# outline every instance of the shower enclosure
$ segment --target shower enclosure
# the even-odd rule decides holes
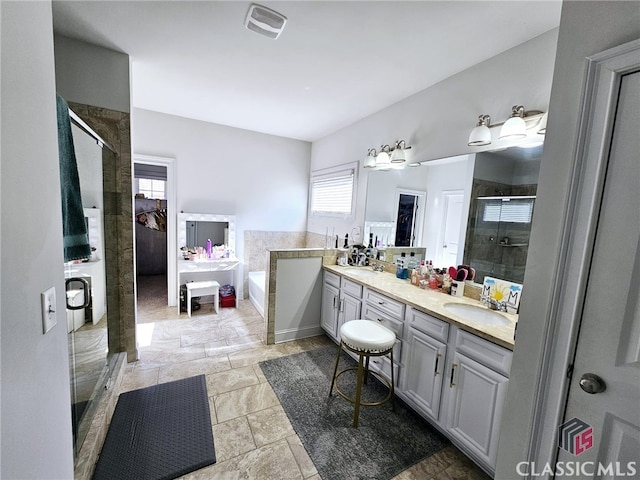
[[[468,264],[476,270],[476,281],[482,282],[485,276],[490,276],[517,283],[523,283],[531,228],[531,223],[535,202],[535,196],[491,196],[474,198],[475,215],[470,219],[465,257]]]
[[[72,112],[72,131],[80,181],[82,198],[84,209],[92,256],[86,259],[66,263],[64,268],[66,281],[67,317],[72,425],[74,453],[77,457],[103,395],[106,391],[115,365],[115,355],[109,350],[109,334],[107,322],[106,269],[104,241],[103,190],[103,156],[115,155],[103,141],[96,139],[97,135]]]

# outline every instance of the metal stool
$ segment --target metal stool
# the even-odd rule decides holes
[[[389,329],[376,322],[368,320],[354,320],[344,323],[340,329],[341,340],[336,360],[329,397],[332,395],[334,386],[339,395],[348,401],[355,404],[354,419],[353,426],[357,429],[360,406],[373,406],[382,404],[393,399],[394,391],[393,347],[396,341],[395,333]],[[368,373],[375,374],[390,390],[385,398],[376,402],[361,402],[362,385],[366,380]],[[352,370],[357,370],[356,389],[356,395],[355,399],[348,396],[341,391],[337,383],[338,377],[344,373]],[[377,357],[390,355],[391,365],[391,379],[375,371],[369,372],[369,363],[370,357]],[[338,367],[341,353],[343,348],[348,351],[358,355],[358,366],[344,369],[338,373]]]

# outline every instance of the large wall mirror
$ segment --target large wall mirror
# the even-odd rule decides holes
[[[538,175],[543,146],[530,143],[471,155],[425,162],[419,167],[387,171],[369,171],[365,215],[365,231],[368,225],[387,225],[390,232],[398,223],[396,200],[398,190],[426,191],[425,207],[418,207],[421,224],[424,225],[418,246],[427,248],[426,259],[434,259],[434,265],[443,267],[456,264],[469,264],[476,270],[475,282],[482,283],[486,275],[518,283],[523,281],[538,180]]]
[[[204,247],[209,239],[213,245],[226,245],[230,251],[235,253],[236,240],[235,225],[235,216],[231,215],[217,214],[185,213],[180,213],[178,220],[178,256],[182,259],[182,248]]]

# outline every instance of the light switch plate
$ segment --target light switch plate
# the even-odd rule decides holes
[[[56,298],[55,287],[52,287],[41,294],[42,323],[43,325],[43,334],[45,334],[55,326],[57,322],[56,313]]]

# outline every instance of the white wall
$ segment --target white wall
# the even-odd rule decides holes
[[[427,168],[427,199],[425,211],[425,219],[423,235],[423,244],[426,249],[426,259],[437,261],[436,253],[439,245],[443,244],[444,232],[443,228],[444,224],[444,191],[461,190],[465,193],[462,207],[463,215],[460,222],[460,233],[458,250],[459,254],[464,251],[464,241],[469,210],[471,189],[474,172],[474,155],[462,155],[446,162],[435,162],[422,168]],[[438,263],[433,264],[438,267],[443,266]]]
[[[378,171],[369,172],[368,176],[365,219],[368,221],[381,222],[394,222],[395,218],[397,206],[395,203],[397,189],[406,189],[426,192],[427,174],[426,166],[421,168],[406,168],[402,170]],[[345,232],[337,232],[343,236]],[[364,243],[369,239],[363,239]]]
[[[305,231],[308,196],[310,144],[303,142],[141,109],[134,109],[133,115],[135,122],[132,131],[135,154],[141,154],[175,158],[177,174],[177,210],[189,213],[227,214],[236,216],[236,251],[239,258],[243,257],[244,230]]]
[[[585,75],[586,57],[627,42],[640,38],[640,2],[570,1],[563,4],[546,139],[540,170],[538,189],[525,278],[526,292],[522,299],[518,328],[518,340],[515,348],[508,393],[504,411],[496,471],[496,479],[513,478],[517,462],[525,460],[530,446],[533,414],[542,359],[553,301],[553,293],[558,287],[551,279],[560,262],[560,248],[578,139],[577,135]],[[554,445],[542,445],[543,450],[554,450]]]
[[[468,137],[480,114],[490,114],[495,123],[508,119],[512,105],[521,104],[528,110],[547,110],[549,100],[557,37],[557,28],[468,69],[335,133],[313,143],[311,155],[311,169],[315,170],[354,161],[364,159],[368,149],[403,139],[413,147],[411,153],[415,160],[422,161],[454,156],[480,150],[467,147]],[[350,232],[354,225],[363,226],[366,199],[368,170],[360,168],[356,213],[354,220],[340,220],[309,217],[308,231],[323,234],[328,228],[337,232]]]
[[[0,351],[1,479],[73,479],[73,464],[69,378],[65,307],[60,186],[58,157],[51,2],[0,2],[2,58],[1,123],[2,144],[1,211],[1,304]],[[57,325],[46,334],[42,333],[40,293],[53,286],[57,289]]]
[[[58,93],[68,101],[107,108],[123,112],[130,112],[130,82],[123,82],[122,79],[129,79],[129,56],[124,54],[56,34],[55,38],[56,78]]]

